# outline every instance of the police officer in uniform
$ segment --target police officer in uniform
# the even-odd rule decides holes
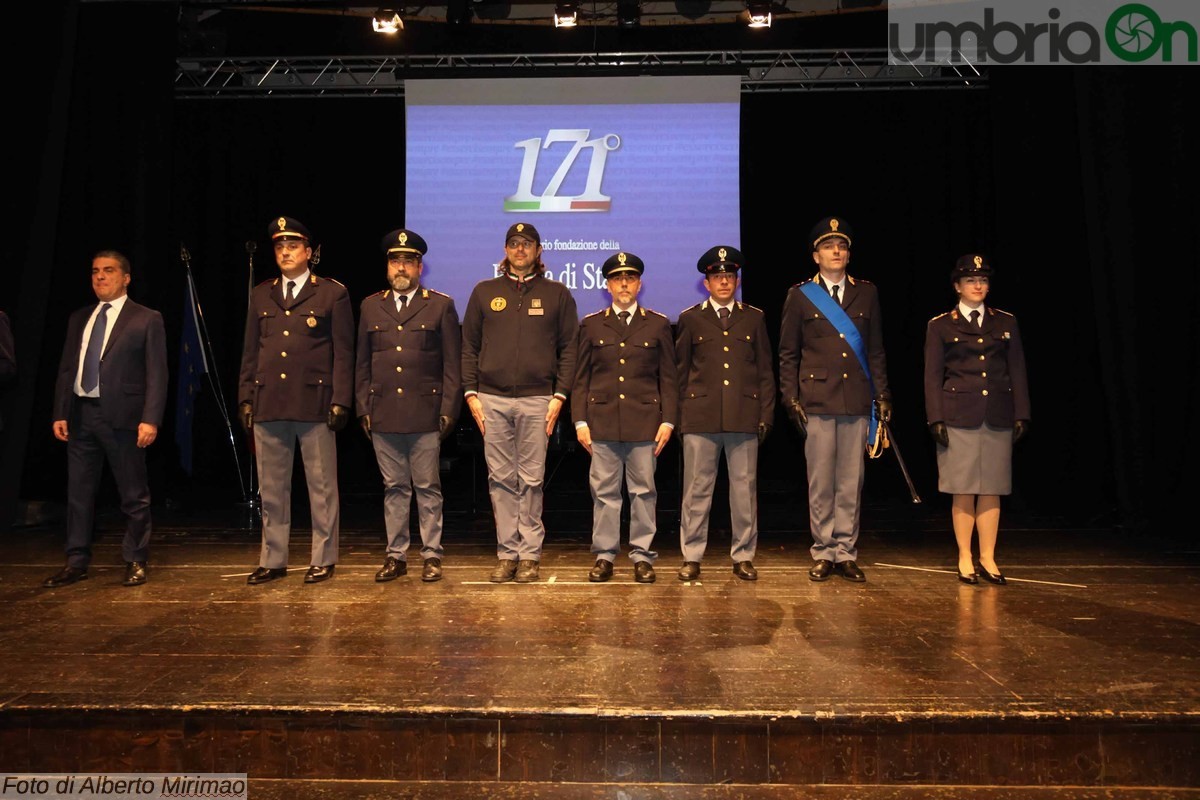
[[[966,584],[978,584],[977,574],[993,584],[1007,583],[995,561],[1001,496],[1011,494],[1012,445],[1024,437],[1029,428],[1030,406],[1025,360],[1020,333],[1014,315],[985,305],[994,270],[983,254],[970,253],[958,259],[951,275],[959,300],[954,309],[928,322],[925,346],[925,390],[927,421],[936,444],[940,492],[952,494],[952,522],[958,546],[958,579]],[[979,571],[973,567],[971,544],[973,530],[979,533]]]
[[[734,574],[744,580],[757,580],[757,572],[752,562],[757,544],[757,458],[759,446],[769,433],[773,420],[776,392],[770,344],[762,311],[734,299],[744,258],[736,248],[715,245],[696,262],[711,297],[681,313],[676,332],[676,355],[681,391],[680,402],[684,460],[684,490],[681,513],[681,545],[684,561],[677,578],[686,582],[698,578],[708,536],[709,517],[720,455],[724,449],[729,478],[729,499],[732,522],[731,554]]]
[[[641,583],[655,582],[653,562],[657,554],[650,549],[656,530],[655,461],[673,434],[678,412],[678,382],[670,322],[665,316],[637,304],[645,263],[633,253],[620,252],[607,259],[601,267],[613,305],[584,318],[580,326],[576,375],[570,402],[578,440],[591,456],[590,487],[593,500],[592,550],[597,559],[588,577],[591,582],[609,581],[620,546],[622,472],[630,499],[630,556],[634,564],[634,580]]]
[[[387,549],[383,567],[374,575],[377,582],[387,582],[407,573],[411,501],[415,490],[424,564],[421,579],[427,583],[442,579],[443,500],[439,475],[440,443],[451,433],[461,407],[461,332],[453,298],[420,285],[426,242],[415,232],[400,228],[384,236],[381,246],[387,258],[387,277],[390,288],[365,299],[361,304],[356,353],[356,400],[361,428],[372,441],[384,482]]]
[[[263,537],[259,566],[247,577],[250,585],[265,583],[286,576],[291,519],[291,492],[294,449],[299,440],[309,495],[312,520],[311,564],[304,582],[317,583],[332,577],[337,560],[340,510],[336,466],[336,435],[349,421],[353,399],[354,315],[346,288],[336,281],[311,274],[310,262],[313,252],[308,228],[295,219],[283,215],[269,223],[268,230],[281,276],[254,287],[248,312],[239,388],[239,415],[245,429],[254,435],[262,506]]]
[[[818,275],[790,288],[784,305],[780,341],[780,387],[789,418],[805,442],[813,564],[808,573],[812,581],[826,581],[835,570],[848,581],[863,582],[866,576],[856,563],[867,436],[874,402],[878,420],[889,421],[891,414],[879,299],[875,285],[847,274],[853,232],[843,218],[828,217],[818,222],[809,235]],[[870,372],[869,376],[860,363],[852,340],[806,293],[811,285],[841,308],[856,332]]]
[[[568,395],[574,376],[579,321],[574,299],[566,286],[545,276],[540,235],[532,224],[517,222],[507,230],[501,276],[479,282],[470,296],[463,318],[463,386],[466,403],[483,436],[497,536],[497,564],[490,577],[491,582],[536,582],[545,531],[542,520],[544,471],[549,438]]]

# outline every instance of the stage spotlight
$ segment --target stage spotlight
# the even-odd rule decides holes
[[[578,10],[575,2],[558,2],[555,7],[554,20],[555,27],[575,27],[578,23]]]
[[[640,23],[640,0],[618,0],[617,5],[617,22],[620,27],[637,27]]]
[[[770,28],[772,19],[770,2],[765,2],[762,0],[748,0],[747,7],[750,28]]]
[[[378,33],[389,34],[395,34],[404,29],[403,22],[396,9],[380,8],[375,14],[372,22],[373,30]]]

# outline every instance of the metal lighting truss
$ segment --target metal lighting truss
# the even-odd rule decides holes
[[[504,77],[551,77],[738,74],[743,93],[908,90],[967,90],[987,87],[987,72],[955,54],[937,65],[890,63],[886,49],[847,50],[772,50],[532,54],[256,57],[182,57],[176,62],[175,95],[181,99],[208,99],[326,97],[403,97],[405,79]]]

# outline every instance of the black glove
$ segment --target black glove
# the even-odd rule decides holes
[[[1015,444],[1023,439],[1028,434],[1030,423],[1028,420],[1016,420],[1013,429],[1013,443]]]
[[[885,423],[890,422],[892,415],[892,404],[890,399],[881,398],[876,401],[877,415],[878,419]]]
[[[363,415],[358,418],[361,429],[369,440],[372,438],[371,427],[371,422],[369,414],[367,415]]]
[[[336,432],[342,430],[348,422],[349,417],[349,413],[346,407],[335,404],[331,404],[327,420],[327,424],[330,429]]]
[[[931,435],[935,442],[943,447],[949,447],[949,442],[948,429],[944,422],[939,421],[930,423],[929,428]]]
[[[806,437],[807,430],[806,426],[808,421],[807,416],[800,402],[797,398],[792,398],[786,402],[786,410],[789,418],[802,439]]]
[[[452,432],[454,427],[454,420],[450,417],[442,414],[439,418],[439,442],[444,442]]]
[[[758,425],[757,435],[759,444],[761,445],[769,435],[772,427],[770,423],[760,422]]]
[[[238,408],[238,415],[242,426],[247,433],[252,433],[253,421],[253,405],[249,402],[242,402]]]

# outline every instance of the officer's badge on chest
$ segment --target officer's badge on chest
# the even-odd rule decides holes
[[[544,315],[544,309],[542,305],[542,300],[539,298],[531,298],[531,306],[528,311],[528,315]]]

